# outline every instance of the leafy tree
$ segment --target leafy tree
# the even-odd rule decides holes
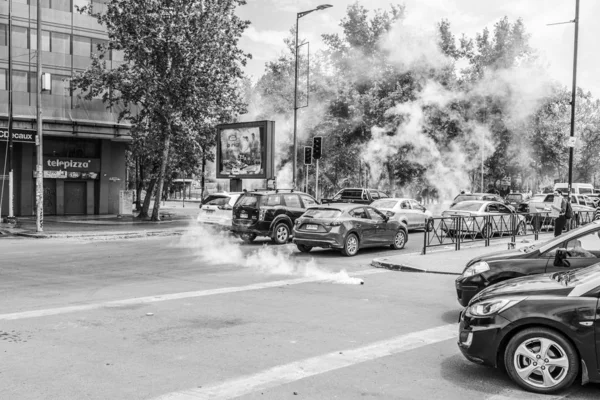
[[[218,121],[227,120],[244,110],[237,84],[242,75],[242,67],[249,56],[237,47],[239,38],[249,22],[240,20],[235,14],[236,6],[245,4],[245,0],[110,0],[104,13],[95,13],[92,7],[85,7],[81,10],[93,16],[107,29],[109,40],[108,45],[99,47],[102,53],[93,58],[91,66],[73,80],[73,85],[85,92],[88,99],[103,93],[103,100],[110,105],[118,103],[125,105],[120,117],[127,120],[135,127],[145,126],[149,130],[133,129],[131,134],[138,135],[137,139],[152,142],[151,149],[145,154],[152,155],[151,163],[159,165],[156,175],[156,196],[151,220],[159,220],[160,201],[172,149],[182,149],[194,141],[205,153],[214,138],[209,138],[210,129],[205,129]],[[123,51],[125,62],[114,69],[108,69],[102,51]]]

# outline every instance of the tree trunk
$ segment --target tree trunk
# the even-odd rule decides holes
[[[142,220],[145,219],[149,218],[149,216],[148,212],[150,203],[152,196],[153,191],[156,183],[156,179],[152,178],[147,188],[146,194],[142,208],[137,218]]]
[[[144,176],[144,169],[143,164],[139,163],[139,157],[136,157],[136,210],[141,210],[141,204],[140,200],[141,192],[143,188]],[[138,172],[139,170],[139,174],[138,176]]]
[[[167,167],[168,160],[170,148],[170,139],[172,127],[170,123],[167,126],[167,132],[164,144],[163,152],[162,156],[161,165],[158,178],[158,185],[155,198],[154,206],[151,218],[152,221],[160,221],[160,216],[159,214],[161,198],[163,189],[164,179]]]
[[[201,200],[205,199],[204,198],[205,188],[205,176],[206,162],[206,158],[205,153],[203,148],[202,162],[201,171]]]

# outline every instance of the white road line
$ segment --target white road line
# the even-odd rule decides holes
[[[458,329],[456,324],[451,324],[403,335],[387,340],[376,342],[366,346],[348,350],[342,350],[275,367],[261,372],[205,386],[171,393],[160,396],[155,400],[194,400],[203,399],[220,400],[231,399],[258,391],[272,388],[309,377],[384,357],[404,352],[458,337]]]
[[[168,294],[134,298],[73,306],[28,311],[4,314],[0,314],[0,320],[17,320],[55,315],[106,308],[126,306],[192,298],[257,290],[284,286],[323,281],[327,281],[328,277],[310,277],[259,283],[243,286],[221,288]],[[347,273],[351,276],[363,276],[389,272],[388,270],[378,269],[374,268],[365,270]]]

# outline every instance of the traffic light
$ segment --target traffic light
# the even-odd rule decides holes
[[[317,160],[321,158],[322,152],[322,137],[320,136],[315,136],[313,139],[313,158]]]
[[[311,165],[312,163],[312,154],[313,148],[308,146],[305,146],[304,149],[304,164],[307,165]]]

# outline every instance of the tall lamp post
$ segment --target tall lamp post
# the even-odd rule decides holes
[[[298,77],[298,51],[299,47],[298,43],[299,31],[299,19],[315,11],[320,11],[332,7],[332,5],[328,4],[324,4],[318,6],[314,9],[297,13],[296,28],[295,53],[295,70],[294,93],[294,120],[293,143],[293,187],[295,190],[297,182],[296,178],[297,172],[297,114],[298,106],[297,99]]]

